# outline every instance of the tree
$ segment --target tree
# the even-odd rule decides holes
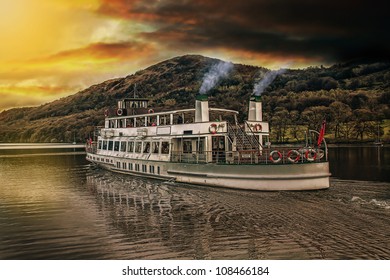
[[[354,132],[357,140],[360,136],[360,140],[363,140],[366,133],[367,135],[370,130],[372,130],[372,126],[376,127],[375,126],[375,122],[373,122],[372,117],[372,113],[370,110],[366,109],[357,109],[353,111],[353,113],[355,117],[355,121],[353,127]]]
[[[300,116],[299,111],[295,110],[294,110],[290,112],[290,120],[292,125],[291,127],[291,131],[292,135],[295,139],[295,140],[299,141],[299,137],[298,135],[299,131],[299,127],[298,125],[300,121]]]
[[[306,108],[302,114],[302,120],[304,120],[307,124],[309,128],[309,129],[318,130],[321,125],[323,120],[329,118],[330,110],[328,107],[322,106],[314,106],[312,107]]]
[[[272,126],[274,130],[275,132],[276,130],[276,140],[279,141],[284,142],[287,130],[288,124],[290,124],[290,120],[289,113],[285,108],[281,107],[278,107],[274,110],[276,111],[273,115],[271,119]]]
[[[336,139],[340,138],[340,127],[352,118],[352,111],[350,107],[346,104],[338,101],[334,101],[329,107],[330,109],[331,119],[334,126],[334,135]]]

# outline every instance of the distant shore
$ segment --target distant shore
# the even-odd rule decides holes
[[[33,149],[71,149],[75,148],[79,149],[80,148],[84,148],[85,146],[84,144],[76,143],[77,144],[67,143],[0,143],[0,149],[11,150]]]

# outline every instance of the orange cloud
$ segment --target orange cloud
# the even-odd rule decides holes
[[[52,55],[26,60],[14,61],[10,61],[0,66],[0,85],[2,80],[27,80],[39,77],[41,78],[45,76],[59,75],[73,71],[76,76],[82,71],[90,71],[91,74],[101,71],[106,71],[119,64],[122,64],[128,67],[127,72],[138,70],[136,67],[147,64],[150,58],[154,56],[156,51],[152,44],[133,42],[123,42],[119,43],[96,43],[77,49],[62,51]],[[100,65],[101,70],[96,69],[96,65]],[[134,65],[131,67],[128,65]]]
[[[83,48],[63,51],[58,53],[42,59],[41,61],[46,62],[55,62],[68,61],[89,60],[91,59],[97,61],[126,61],[131,60],[137,57],[149,56],[155,52],[155,49],[150,45],[144,43],[132,42],[120,42],[118,43],[94,43],[90,45]]]
[[[21,100],[26,100],[26,105],[33,105],[38,98],[42,103],[54,100],[60,97],[74,93],[91,85],[114,77],[127,75],[148,64],[156,62],[154,59],[159,59],[155,54],[156,50],[152,45],[144,43],[134,42],[122,42],[120,43],[95,43],[81,48],[64,51],[44,57],[36,58],[25,61],[18,61],[8,62],[7,65],[0,66],[0,93],[3,98],[0,104],[0,110],[20,105]],[[15,100],[14,106],[10,106],[13,96]],[[33,104],[28,103],[33,100]]]

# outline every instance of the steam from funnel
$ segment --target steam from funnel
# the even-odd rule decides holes
[[[233,68],[234,64],[230,62],[220,61],[220,62],[212,66],[208,72],[204,76],[202,84],[200,88],[199,93],[203,95],[211,89],[218,83],[221,78],[227,77],[230,72]]]
[[[284,68],[280,68],[282,69],[267,72],[261,80],[254,85],[253,95],[257,96],[261,96],[261,95],[264,91],[274,80],[277,76],[282,74],[288,70]]]

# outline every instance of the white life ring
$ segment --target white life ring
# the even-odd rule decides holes
[[[254,130],[260,132],[262,131],[262,127],[261,124],[255,124],[254,126]]]
[[[209,132],[212,134],[216,134],[218,130],[218,128],[217,124],[213,123],[214,124],[211,124],[209,128]]]
[[[297,150],[290,150],[287,155],[287,159],[291,162],[293,163],[297,163],[300,159],[301,155],[300,154]]]
[[[123,114],[123,109],[119,108],[117,110],[117,115],[120,116]]]
[[[313,149],[310,148],[306,150],[305,155],[306,159],[311,162],[315,160],[317,157],[317,152]]]
[[[153,109],[149,109],[148,112],[149,114],[154,113],[154,110]]]
[[[275,150],[273,151],[271,151],[269,156],[269,160],[274,163],[277,163],[281,161],[282,159],[282,155],[279,151]],[[275,153],[277,156],[278,157],[274,157]]]

